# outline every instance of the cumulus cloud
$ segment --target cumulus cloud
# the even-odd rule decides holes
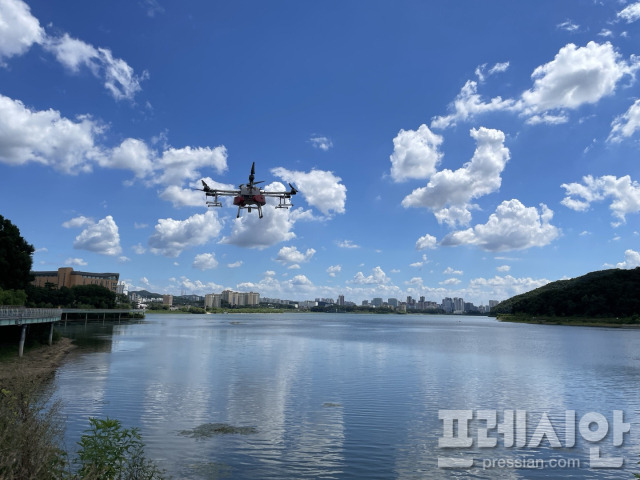
[[[103,155],[98,160],[99,165],[103,167],[123,169],[132,171],[136,177],[144,178],[152,172],[154,168],[153,161],[154,153],[146,143],[139,139],[127,138],[118,146],[112,149],[109,155]]]
[[[238,268],[242,266],[243,265],[243,261],[240,261],[242,260],[227,264],[227,267],[230,268]]]
[[[568,120],[566,110],[574,110],[585,104],[594,104],[604,97],[613,94],[622,79],[633,75],[640,65],[638,57],[632,56],[629,62],[623,59],[608,41],[602,44],[592,41],[582,48],[570,43],[560,49],[553,60],[535,68],[532,74],[533,86],[516,99],[503,99],[498,96],[486,102],[478,92],[478,82],[468,80],[449,109],[453,112],[445,116],[433,117],[431,128],[444,128],[452,126],[461,121],[467,121],[481,114],[496,111],[514,112],[524,116],[528,123],[562,123]]]
[[[218,262],[215,258],[215,255],[212,253],[204,253],[202,254],[198,254],[194,259],[192,266],[197,269],[204,271],[204,270],[213,269],[218,266]]]
[[[160,254],[169,257],[178,257],[184,249],[205,244],[219,235],[222,225],[216,215],[210,211],[205,212],[207,213],[194,215],[184,220],[175,220],[171,218],[159,219],[155,227],[155,233],[149,238],[148,243],[151,251],[156,254]]]
[[[31,14],[30,7],[22,1],[16,0],[0,0],[0,66],[4,60],[13,56],[25,54],[34,43],[41,43],[45,35],[44,31],[40,25],[38,20]]]
[[[446,267],[448,268],[443,271],[443,274],[450,275],[462,275],[463,273],[463,271],[459,270],[455,270],[451,267]]]
[[[625,7],[624,9],[617,13],[617,17],[627,22],[627,23],[631,23],[637,21],[640,17],[640,2],[635,2]]]
[[[13,56],[25,54],[34,44],[40,44],[46,50],[52,53],[57,61],[74,73],[85,67],[95,76],[103,81],[105,87],[116,100],[126,99],[133,100],[135,94],[141,90],[140,83],[149,76],[145,71],[140,75],[135,74],[133,68],[127,64],[124,60],[114,57],[110,49],[104,48],[97,48],[81,40],[73,38],[67,33],[59,37],[48,36],[40,25],[38,19],[33,16],[28,5],[20,0],[0,0],[0,62]]]
[[[340,273],[342,268],[341,265],[335,265],[327,268],[327,270],[326,270],[330,277],[336,277],[336,275]]]
[[[418,239],[416,243],[416,249],[419,250],[432,249],[436,249],[437,241],[436,237],[429,234],[426,234]]]
[[[561,202],[564,206],[577,211],[585,211],[590,207],[591,203],[608,199],[612,200],[609,207],[613,215],[620,221],[612,223],[615,227],[626,221],[626,215],[640,212],[640,183],[631,180],[629,175],[618,178],[614,176],[607,175],[596,178],[589,175],[582,178],[583,183],[573,183],[560,185],[566,190],[566,196]]]
[[[328,137],[322,136],[312,136],[309,140],[313,147],[321,150],[326,151],[333,147],[333,143]]]
[[[169,148],[161,153],[163,154],[154,160],[154,164],[158,170],[159,174],[154,182],[166,185],[180,185],[186,180],[198,180],[200,177],[199,169],[203,167],[213,168],[220,174],[227,170],[227,151],[225,146],[219,146],[214,148],[206,147],[187,147],[181,148]]]
[[[625,113],[615,118],[612,124],[612,129],[608,138],[608,141],[619,143],[624,139],[632,136],[637,131],[640,129],[640,98],[633,103]]]
[[[113,256],[118,255],[122,252],[118,228],[112,216],[107,216],[95,224],[91,224],[76,237],[72,247],[79,249],[86,250],[105,255],[109,255]]]
[[[510,271],[511,267],[508,265],[503,265],[496,267],[496,270],[500,272],[506,272]]]
[[[625,260],[617,264],[615,268],[626,269],[630,269],[635,268],[640,266],[640,253],[630,249],[625,250]]]
[[[459,224],[468,224],[471,219],[470,209],[476,208],[470,204],[471,200],[498,190],[501,184],[501,174],[509,158],[509,151],[504,145],[505,135],[500,131],[482,127],[478,129],[472,129],[470,133],[475,140],[477,146],[471,161],[456,171],[446,169],[438,172],[433,175],[426,186],[417,189],[403,199],[402,204],[405,208],[410,207],[424,207],[432,210],[440,224],[444,222],[452,226]]]
[[[347,189],[344,185],[340,183],[341,178],[336,176],[331,172],[314,169],[310,172],[291,171],[281,167],[270,170],[272,174],[282,179],[286,182],[294,184],[300,190],[299,194],[303,196],[309,205],[317,209],[325,215],[329,216],[336,213],[345,213],[346,193]]]
[[[472,279],[469,284],[470,291],[480,290],[483,291],[489,290],[496,296],[493,298],[500,298],[505,299],[523,293],[530,291],[550,283],[549,279],[534,279],[529,277],[521,278],[517,278],[510,275],[504,276],[495,276],[492,278],[481,278]]]
[[[541,203],[541,213],[534,207],[525,207],[517,198],[509,201],[502,202],[491,216],[486,224],[480,224],[466,230],[453,232],[444,237],[441,246],[474,245],[486,251],[502,251],[526,249],[536,246],[540,247],[547,245],[559,235],[559,229],[550,223],[554,213],[545,205]]]
[[[432,132],[429,127],[423,124],[419,127],[417,131],[411,130],[401,130],[393,140],[394,148],[393,154],[390,156],[391,166],[391,177],[396,183],[410,179],[425,179],[431,176],[435,171],[442,157],[442,153],[438,150],[443,141],[442,137]]]
[[[478,85],[477,81],[469,80],[465,84],[450,107],[451,114],[444,116],[437,116],[432,119],[431,128],[445,128],[455,126],[458,122],[467,121],[478,115],[496,111],[515,111],[517,107],[516,101],[512,99],[503,99],[499,96],[495,97],[486,103],[480,94],[477,93]]]
[[[283,264],[294,264],[305,263],[309,261],[313,256],[316,252],[316,250],[312,248],[307,249],[305,253],[298,251],[297,247],[293,246],[287,247],[285,246],[280,249],[275,260]]]
[[[63,223],[62,226],[65,228],[79,228],[83,227],[87,225],[91,225],[95,223],[92,218],[87,217],[80,215],[82,216],[75,217]]]
[[[609,42],[601,44],[591,41],[584,47],[578,47],[571,43],[560,49],[554,60],[536,68],[532,74],[534,82],[533,87],[521,95],[524,103],[524,113],[530,115],[554,109],[575,109],[584,104],[596,103],[603,97],[613,93],[619,81],[626,75],[632,74],[637,65],[631,66],[621,58]]]
[[[127,64],[124,60],[114,57],[110,49],[104,48],[97,48],[81,40],[72,38],[67,32],[60,37],[49,37],[43,42],[43,46],[53,54],[59,62],[71,71],[75,73],[79,71],[81,67],[86,67],[95,76],[103,80],[105,87],[116,100],[132,100],[141,89],[140,83],[148,77],[148,73],[144,72],[140,75],[136,75],[132,67]]]
[[[79,266],[86,266],[87,262],[81,258],[70,258],[72,257],[68,258],[64,261],[64,265]]]
[[[94,160],[99,156],[99,150],[94,144],[94,136],[101,131],[101,126],[88,117],[80,117],[76,122],[65,118],[56,110],[34,111],[26,107],[22,102],[0,95],[0,162],[12,165],[21,165],[32,162],[48,165],[67,174],[74,174],[90,171]]]
[[[340,240],[342,241],[337,241],[336,243],[339,248],[353,249],[360,248],[360,246],[356,244],[352,243],[354,242],[350,240]]]
[[[220,240],[221,244],[231,244],[243,247],[252,248],[263,249],[279,243],[291,240],[295,238],[295,234],[292,230],[294,222],[290,211],[286,209],[264,208],[262,220],[258,217],[257,213],[247,214],[239,218],[233,220],[231,233]]]
[[[391,282],[391,280],[379,266],[376,266],[372,271],[371,275],[366,276],[361,272],[357,272],[353,279],[350,283],[361,285],[382,285],[387,284]]]

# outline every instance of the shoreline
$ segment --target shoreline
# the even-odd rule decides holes
[[[60,366],[68,354],[76,348],[71,339],[66,337],[61,337],[57,342],[50,346],[44,345],[29,349],[21,358],[17,356],[4,359],[0,363],[0,382],[16,378],[20,376],[39,378],[47,378],[53,375],[58,367]]]
[[[611,328],[634,329],[640,328],[640,324],[627,323],[611,322],[596,320],[591,321],[583,319],[573,319],[570,317],[548,318],[544,317],[522,317],[496,316],[496,319],[501,322],[530,324],[549,325],[572,326],[592,327],[601,328]]]

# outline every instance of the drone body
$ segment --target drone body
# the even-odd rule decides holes
[[[289,201],[292,195],[295,195],[298,191],[290,184],[291,191],[277,192],[265,191],[255,185],[264,182],[262,181],[254,182],[255,174],[255,162],[253,162],[248,184],[240,184],[238,190],[227,190],[211,189],[202,179],[203,188],[198,190],[205,192],[207,206],[212,207],[221,207],[222,205],[218,198],[220,196],[234,196],[233,204],[239,207],[236,219],[240,217],[241,209],[246,208],[250,213],[253,208],[257,208],[259,214],[259,218],[263,218],[262,208],[266,203],[266,197],[275,197],[279,198],[279,203],[275,208],[288,208],[293,206]],[[209,200],[208,197],[213,197],[213,200]]]

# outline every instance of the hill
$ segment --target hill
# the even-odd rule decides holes
[[[640,267],[630,270],[614,269],[592,272],[582,276],[568,280],[557,281],[523,294],[515,296],[498,304],[492,308],[491,313],[497,315],[506,314],[540,316],[583,317],[631,317],[635,315],[640,315]]]

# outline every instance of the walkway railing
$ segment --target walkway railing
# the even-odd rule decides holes
[[[43,308],[36,308],[14,307],[0,306],[0,319],[17,319],[21,318],[26,319],[56,317],[61,317],[62,309],[55,309],[51,308],[47,309]]]

